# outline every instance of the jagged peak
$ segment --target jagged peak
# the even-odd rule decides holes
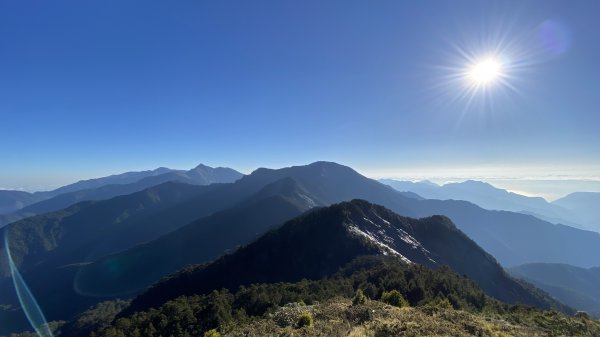
[[[193,170],[213,170],[214,168],[201,163],[199,164],[192,169]]]

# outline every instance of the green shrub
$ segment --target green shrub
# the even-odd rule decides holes
[[[396,290],[394,290],[387,292],[383,292],[383,293],[381,297],[381,301],[388,304],[399,307],[404,307],[409,306],[408,302],[406,301],[400,292]]]
[[[355,294],[355,295],[352,300],[353,305],[364,304],[366,303],[367,299],[367,297],[366,297],[361,289],[358,289]]]
[[[209,330],[204,333],[204,337],[221,337],[221,335],[216,329],[212,329],[210,330]]]
[[[445,297],[441,298],[442,297],[438,297],[427,305],[438,308],[447,309],[452,309],[454,308],[451,302]]]
[[[314,321],[312,314],[310,312],[304,311],[300,316],[297,323],[298,328],[307,327],[309,327],[313,325]]]

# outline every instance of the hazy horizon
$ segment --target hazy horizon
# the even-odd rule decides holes
[[[563,170],[547,168],[537,175],[530,170],[510,169],[505,167],[501,169],[461,168],[444,169],[438,168],[416,168],[404,169],[400,168],[381,170],[357,167],[343,163],[338,163],[351,167],[367,177],[374,179],[390,179],[415,182],[422,181],[430,181],[439,185],[456,182],[463,182],[467,180],[474,180],[486,182],[496,187],[520,194],[533,197],[543,197],[550,202],[574,192],[600,192],[600,176],[590,175],[596,171],[592,169],[570,172]],[[14,190],[30,192],[47,191],[82,180],[98,178],[127,172],[153,170],[162,167],[178,170],[188,170],[202,164],[214,167],[230,167],[244,174],[248,174],[261,167],[276,169],[290,166],[305,165],[312,162],[296,163],[287,165],[283,164],[271,166],[260,166],[253,168],[238,168],[225,165],[201,163],[189,165],[185,167],[175,167],[167,165],[159,165],[152,167],[133,169],[125,169],[114,171],[105,171],[99,170],[94,174],[82,174],[78,176],[66,177],[56,177],[55,184],[43,185],[11,185],[8,181],[0,182],[0,190]]]

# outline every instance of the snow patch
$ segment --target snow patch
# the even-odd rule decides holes
[[[309,197],[303,194],[299,194],[300,198],[301,198],[305,201],[308,206],[312,208],[318,206],[316,202]]]
[[[390,224],[391,226],[391,223],[383,218],[378,214],[374,212],[373,212],[375,216],[381,220],[383,222],[389,226]]]
[[[363,217],[364,220],[368,222],[377,227],[381,227],[377,225],[374,223],[374,222],[369,219],[365,217]]]
[[[359,219],[351,220],[351,231],[364,237],[378,246],[381,247],[383,252],[389,252],[395,255],[401,256],[402,260],[406,262],[411,261],[399,252],[407,249],[419,251],[422,255],[433,263],[438,263],[430,257],[430,252],[415,238],[402,228],[402,225],[395,225],[378,214],[375,210],[371,210],[367,216],[363,216]]]
[[[421,248],[426,251],[427,251],[417,240],[405,231],[401,229],[397,229],[399,235],[401,240],[408,244],[414,249]]]
[[[388,255],[389,252],[399,257],[403,262],[411,264],[413,262],[392,248],[388,245],[382,242],[370,233],[363,231],[357,226],[351,223],[348,227],[351,232],[360,236],[364,237],[373,243],[381,248],[384,255]]]

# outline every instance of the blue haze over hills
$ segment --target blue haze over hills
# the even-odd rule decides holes
[[[142,186],[136,184],[163,175],[170,177],[217,177],[216,172],[226,173],[222,179],[233,181],[228,183],[196,184],[157,180],[155,185],[102,200],[78,202],[67,208],[34,216],[9,224],[2,235],[8,235],[11,252],[21,271],[51,319],[66,319],[102,299],[112,299],[118,296],[135,296],[162,276],[194,263],[206,262],[219,256],[222,252],[250,242],[289,219],[309,210],[356,198],[383,205],[397,214],[419,218],[443,214],[450,221],[442,228],[457,228],[491,256],[484,259],[493,265],[497,262],[506,267],[539,262],[568,264],[587,268],[600,265],[600,234],[546,222],[530,215],[506,211],[486,210],[468,201],[426,199],[414,192],[401,192],[379,182],[365,177],[348,167],[329,162],[317,162],[307,165],[276,169],[261,168],[244,177],[229,169],[211,169],[202,165],[192,171],[213,172],[202,175],[189,172],[144,173],[138,182],[127,184],[111,184],[83,191],[97,191],[109,187]],[[373,247],[384,247],[410,259],[428,259],[404,248],[400,241],[423,246],[426,251],[438,250],[446,259],[452,257],[455,269],[466,268],[464,259],[454,255],[459,252],[448,247],[469,247],[462,239],[434,235],[436,231],[428,232],[418,239],[401,234],[393,239],[394,227],[384,234],[376,234],[375,228],[391,218],[378,219],[382,211],[378,209],[371,219],[350,232],[373,240]],[[507,279],[497,266],[493,279],[472,275],[493,296],[506,299],[511,298],[503,287],[493,288],[493,284],[504,282],[526,298],[540,305],[547,302]],[[0,292],[6,302],[16,301],[11,293],[10,271],[0,257]],[[5,327],[25,326],[20,311],[5,311],[0,316]],[[136,305],[159,300],[153,295],[145,295]],[[366,204],[352,219],[360,219],[360,214],[374,206]],[[154,268],[145,268],[150,260],[154,261]],[[443,216],[431,222],[445,222]],[[483,184],[468,181],[467,186]],[[392,247],[389,240],[399,240]],[[434,261],[440,257],[429,256]],[[57,305],[66,301],[69,305]]]

